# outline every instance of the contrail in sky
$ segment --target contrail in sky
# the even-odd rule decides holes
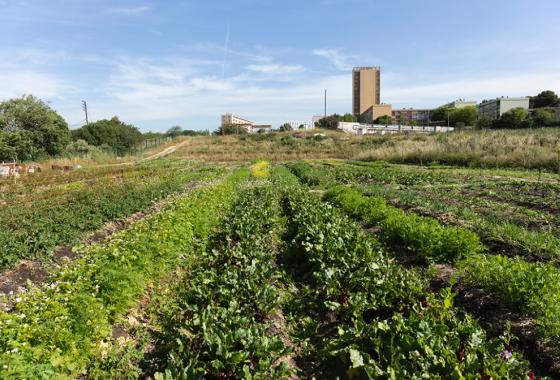
[[[225,75],[225,71],[226,67],[228,50],[229,46],[230,30],[230,25],[228,22],[227,27],[225,42],[224,49],[224,54],[222,66],[222,79]]]

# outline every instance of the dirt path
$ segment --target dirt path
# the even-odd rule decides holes
[[[175,145],[166,148],[162,151],[154,154],[147,157],[132,161],[125,162],[113,164],[109,164],[92,166],[94,168],[113,167],[134,165],[143,162],[148,161],[167,156],[175,152],[176,150],[185,145],[190,141],[187,139]]]

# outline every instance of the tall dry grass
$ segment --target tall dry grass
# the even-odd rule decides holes
[[[383,160],[395,163],[407,163],[422,164],[437,163],[460,166],[491,168],[512,168],[541,169],[554,171],[559,170],[560,146],[560,128],[548,128],[546,129],[520,130],[490,130],[457,132],[446,134],[376,137],[370,138],[372,144],[370,148],[357,153],[355,158],[362,160]]]

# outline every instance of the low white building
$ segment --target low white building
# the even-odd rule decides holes
[[[427,133],[446,132],[450,132],[454,130],[454,127],[436,126],[418,126],[396,125],[363,124],[356,122],[339,122],[337,128],[345,132],[358,135],[377,134],[385,135],[386,134],[409,133]]]

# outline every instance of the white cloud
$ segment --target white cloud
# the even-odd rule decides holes
[[[253,72],[267,74],[287,74],[300,72],[304,71],[303,66],[299,65],[292,65],[270,64],[261,64],[259,65],[253,64],[247,66],[246,69]]]
[[[349,61],[354,60],[352,56],[342,54],[339,49],[316,49],[312,51],[313,55],[325,58],[335,67],[340,70],[347,70],[351,69],[352,65]]]
[[[63,80],[53,75],[27,69],[21,70],[4,70],[0,68],[0,99],[5,99],[18,96],[25,94],[31,94],[43,98],[48,98],[57,96],[70,88]]]
[[[151,10],[151,7],[147,5],[138,5],[136,6],[122,7],[118,7],[110,8],[111,12],[124,15],[131,16],[141,14]]]

